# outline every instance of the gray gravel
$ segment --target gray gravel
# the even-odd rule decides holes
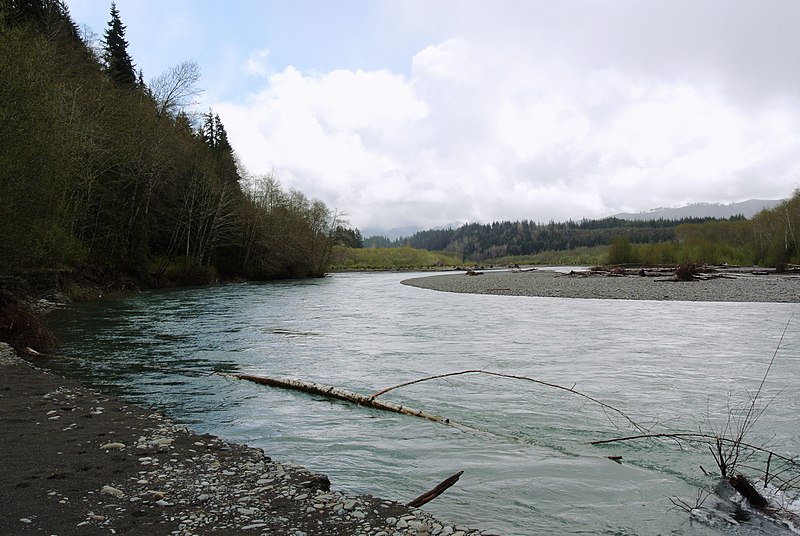
[[[439,291],[482,294],[593,299],[615,299],[671,301],[746,302],[765,302],[800,303],[800,275],[775,274],[763,275],[732,271],[711,279],[682,282],[662,273],[646,276],[632,275],[616,276],[583,272],[569,274],[543,270],[526,271],[487,271],[480,275],[450,274],[416,278],[402,281],[406,285]]]
[[[182,536],[279,536],[496,536],[497,532],[481,531],[437,519],[425,511],[385,499],[336,491],[326,477],[297,466],[272,460],[262,450],[195,433],[155,412],[117,400],[38,368],[19,358],[10,347],[0,342],[0,464],[0,534],[22,536],[27,534],[96,536],[112,534]],[[398,490],[398,495],[417,495],[421,490]]]

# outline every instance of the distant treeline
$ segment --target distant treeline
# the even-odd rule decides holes
[[[362,240],[366,248],[390,248],[407,247],[455,255],[464,262],[480,262],[537,255],[546,252],[570,251],[601,246],[610,246],[606,260],[613,264],[636,263],[650,264],[709,263],[749,264],[778,267],[788,264],[800,264],[800,189],[793,196],[771,209],[760,212],[750,220],[738,215],[727,219],[703,218],[686,218],[678,220],[659,219],[646,221],[611,218],[542,224],[530,221],[496,222],[489,224],[467,224],[455,229],[427,230],[396,240],[375,236]]]
[[[195,62],[184,62],[146,84],[127,51],[125,28],[113,3],[101,46],[85,41],[62,0],[0,0],[0,245],[0,274],[48,270],[79,270],[87,266],[108,274],[125,274],[154,284],[204,282],[221,277],[274,278],[318,276],[325,272],[338,225],[335,212],[296,191],[284,191],[272,177],[250,177],[237,160],[220,117],[211,111],[201,115],[192,112],[200,73]]]
[[[533,255],[546,251],[570,250],[609,244],[617,237],[623,237],[631,243],[656,243],[674,241],[676,237],[676,230],[679,226],[689,224],[700,224],[713,218],[687,218],[679,220],[665,220],[637,221],[612,218],[541,224],[526,220],[513,222],[507,221],[488,224],[467,224],[455,229],[430,230],[418,232],[411,236],[391,241],[384,237],[371,237],[364,240],[365,247],[400,247],[404,246],[459,255],[463,261],[473,261],[477,262],[505,257]],[[743,215],[729,219],[735,221],[745,220]]]
[[[623,236],[614,237],[609,253],[609,261],[613,263],[634,263],[657,264],[670,263],[749,264],[781,268],[788,264],[800,264],[800,189],[793,196],[771,209],[762,211],[749,220],[712,220],[701,223],[686,223],[676,226],[674,240],[648,243],[638,243]]]

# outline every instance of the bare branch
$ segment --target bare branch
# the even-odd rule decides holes
[[[372,395],[370,398],[374,399],[390,391],[410,385],[426,381],[468,374],[482,374],[492,376],[531,382],[541,385],[565,391],[584,398],[602,407],[604,411],[608,410],[619,415],[629,422],[635,429],[643,433],[650,432],[632,419],[622,411],[589,395],[579,392],[572,388],[563,386],[529,377],[494,372],[475,369],[448,373],[418,379],[387,388]]]
[[[197,103],[196,99],[203,91],[196,86],[200,79],[200,69],[197,63],[193,61],[185,61],[172,67],[151,81],[149,88],[158,106],[158,114],[168,114],[175,116]]]

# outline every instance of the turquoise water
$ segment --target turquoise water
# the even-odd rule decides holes
[[[469,368],[533,377],[575,389],[613,406],[657,432],[720,430],[757,389],[795,305],[591,300],[448,294],[400,285],[410,274],[342,274],[311,281],[250,284],[150,292],[70,307],[53,314],[66,359],[54,364],[60,371],[132,401],[155,407],[195,429],[263,448],[273,458],[300,464],[329,475],[335,488],[407,501],[459,470],[466,471],[457,485],[424,508],[442,517],[505,534],[778,534],[775,528],[755,522],[737,526],[718,519],[695,521],[669,501],[676,496],[694,504],[698,488],[713,488],[717,478],[702,473],[717,468],[706,446],[636,441],[596,447],[589,442],[634,433],[624,420],[577,395],[528,382],[483,376],[462,376],[416,384],[385,394],[386,399],[442,415],[475,429],[469,431],[233,379],[219,373],[237,372],[304,379],[368,394],[405,381]],[[800,452],[800,333],[798,316],[790,324],[762,393],[771,402],[747,438],[791,456]],[[611,455],[623,456],[622,465],[606,459]]]

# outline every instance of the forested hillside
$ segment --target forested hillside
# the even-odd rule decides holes
[[[482,261],[511,256],[533,255],[545,251],[571,250],[577,248],[610,244],[613,239],[621,236],[634,243],[654,243],[674,240],[677,226],[688,223],[700,223],[711,218],[693,218],[676,221],[670,220],[632,221],[614,218],[596,220],[569,221],[558,223],[539,224],[528,220],[511,222],[507,221],[488,224],[468,224],[455,229],[421,231],[409,237],[391,241],[374,237],[365,240],[365,247],[397,247],[408,245],[414,248],[445,252],[460,255],[464,261]]]
[[[321,202],[308,199],[301,192],[283,190],[273,177],[250,177],[237,160],[220,117],[211,110],[199,115],[191,109],[199,74],[196,64],[188,60],[146,84],[129,54],[124,23],[113,3],[99,52],[85,42],[61,0],[0,0],[0,162],[0,274],[90,270],[96,273],[127,276],[153,285],[212,281],[220,277],[275,278],[318,276],[325,272],[337,223],[335,214]]]
[[[383,237],[371,237],[363,240],[364,246],[372,248],[396,248],[405,246],[456,255],[463,261],[482,262],[537,255],[546,252],[568,251],[609,245],[607,261],[614,264],[636,263],[649,264],[711,263],[752,264],[777,267],[800,263],[800,189],[793,196],[771,209],[762,211],[749,219],[739,216],[726,219],[698,218],[643,220],[626,220],[613,217],[597,220],[570,221],[559,223],[538,224],[531,221],[499,222],[488,224],[468,224],[457,228],[422,231],[393,241]]]

